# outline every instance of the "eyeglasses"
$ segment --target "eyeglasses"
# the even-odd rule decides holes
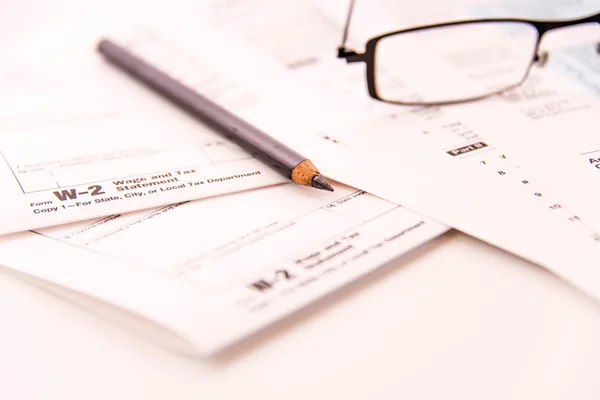
[[[368,91],[372,98],[385,102],[404,105],[439,105],[472,101],[492,96],[519,86],[524,82],[533,64],[544,65],[548,57],[547,53],[539,53],[540,40],[545,33],[551,30],[583,23],[600,22],[600,14],[574,20],[550,21],[515,19],[487,19],[456,21],[391,32],[368,39],[364,54],[345,48],[355,0],[351,0],[341,43],[337,57],[345,59],[348,63],[365,62]],[[600,55],[600,42],[595,49]]]

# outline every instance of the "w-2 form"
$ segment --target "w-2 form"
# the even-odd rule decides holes
[[[59,288],[84,294],[147,319],[178,337],[177,348],[202,355],[213,353],[284,317],[446,232],[448,228],[428,218],[360,190],[334,183],[335,192],[316,191],[289,183],[263,189],[195,201],[172,204],[156,208],[6,236],[0,242],[0,263]]]
[[[98,59],[80,73],[87,79],[79,79],[76,84],[62,83],[52,90],[29,88],[29,92],[0,94],[0,183],[2,198],[0,234],[39,228],[182,201],[202,198],[282,183],[288,180],[230,140],[182,112],[174,106]],[[238,113],[248,112],[254,105],[254,99],[239,94],[243,84],[222,78],[217,80],[210,69],[196,62],[194,71],[207,81],[195,82],[207,96]],[[89,58],[98,56],[89,48]]]

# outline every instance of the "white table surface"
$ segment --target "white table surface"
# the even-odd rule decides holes
[[[502,399],[597,399],[600,395],[600,306],[544,270],[462,234],[453,231],[369,277],[243,343],[213,360],[194,360],[175,355],[143,341],[73,305],[4,273],[0,277],[0,399],[22,400],[137,399],[307,399]]]
[[[5,400],[235,399],[458,399],[463,400],[600,399],[600,306],[546,271],[458,232],[452,232],[243,343],[214,360],[192,360],[173,355],[126,332],[69,303],[0,271],[0,399]],[[85,16],[106,20],[116,13],[133,12],[140,4],[111,1],[101,2],[6,0],[0,6],[0,58],[41,32],[59,30]]]

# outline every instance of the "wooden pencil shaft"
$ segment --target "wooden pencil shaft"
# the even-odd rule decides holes
[[[292,169],[308,158],[301,155],[247,122],[236,116],[227,110],[174,79],[164,72],[151,65],[122,47],[109,40],[101,40],[97,49],[111,62],[145,84],[204,122],[215,128],[258,158],[268,163],[281,173],[291,178]]]

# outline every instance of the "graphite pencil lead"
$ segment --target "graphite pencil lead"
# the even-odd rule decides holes
[[[312,184],[311,186],[318,189],[325,190],[333,192],[334,190],[333,188],[328,182],[321,174],[317,174],[312,180]]]

